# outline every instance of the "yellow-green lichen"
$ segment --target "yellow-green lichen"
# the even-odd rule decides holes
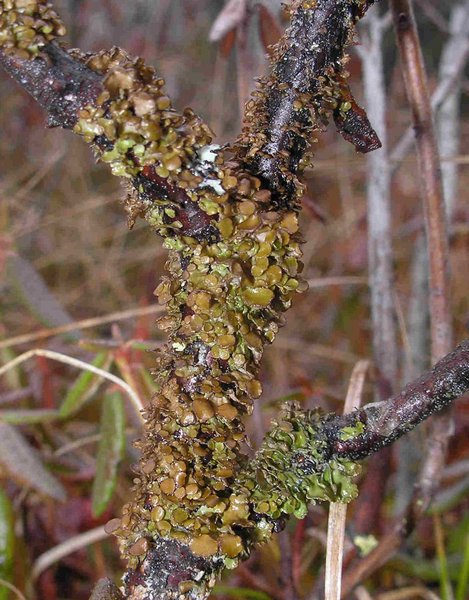
[[[324,415],[313,411],[300,411],[290,407],[286,415],[267,435],[254,460],[250,462],[238,484],[254,507],[255,512],[273,519],[277,519],[286,514],[292,514],[299,518],[304,517],[310,504],[320,501],[339,502],[347,503],[356,497],[357,489],[352,479],[359,473],[359,466],[353,461],[330,456],[330,448],[323,430]]]
[[[187,170],[187,165],[194,160],[196,149],[210,143],[212,136],[210,130],[189,108],[182,114],[172,109],[170,100],[163,91],[164,81],[156,76],[153,70],[140,59],[132,60],[123,50],[115,49],[89,56],[85,62],[89,68],[103,75],[103,90],[95,105],[82,110],[74,130],[88,142],[95,142],[97,138],[106,139],[106,147],[100,150],[100,159],[110,165],[114,175],[132,179],[147,165],[153,165],[158,176],[185,181],[189,185],[197,185],[202,179]]]
[[[36,56],[44,45],[65,34],[66,30],[61,20],[48,2],[39,0],[1,0],[0,5],[0,48],[3,52],[27,59]]]

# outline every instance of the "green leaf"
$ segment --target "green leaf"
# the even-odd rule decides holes
[[[271,600],[270,596],[267,593],[260,591],[242,587],[231,587],[224,585],[216,585],[214,588],[213,593],[236,598],[245,598],[248,600]]]
[[[18,365],[14,368],[9,370],[4,373],[3,377],[9,389],[14,390],[22,389],[21,375],[19,366]],[[0,351],[0,362],[4,365],[11,361],[17,356],[11,348],[2,348]]]
[[[92,496],[92,507],[93,515],[98,517],[105,511],[111,499],[115,489],[117,478],[118,466],[123,456],[125,447],[125,420],[124,403],[121,393],[117,391],[104,396],[102,408],[101,423],[101,436],[98,449],[96,475],[93,483]]]
[[[459,574],[457,583],[456,600],[464,600],[467,596],[469,585],[469,533],[466,536],[463,559]]]
[[[23,410],[19,409],[17,410],[0,410],[0,421],[12,424],[34,424],[38,423],[49,422],[58,418],[60,413],[56,410],[48,409],[25,409]]]
[[[38,453],[28,442],[16,428],[4,422],[0,422],[0,462],[8,473],[10,477],[24,486],[31,487],[48,496],[60,501],[65,501],[66,497],[66,492],[61,484],[50,472],[44,465]]]
[[[18,255],[11,255],[7,261],[7,275],[24,307],[28,309],[30,313],[37,317],[42,323],[48,327],[54,327],[72,324],[73,320],[69,313],[65,310],[57,298],[51,291],[43,278],[33,265],[25,258]],[[73,339],[79,338],[82,333],[78,330],[67,332],[67,337]]]
[[[0,579],[9,583],[12,581],[13,576],[15,539],[14,528],[14,514],[11,502],[4,490],[0,489]],[[10,590],[5,586],[0,584],[0,600],[8,600],[10,597]]]
[[[93,396],[102,382],[102,378],[95,374],[85,370],[78,378],[67,394],[60,408],[59,414],[61,418],[66,418],[78,412],[83,405]],[[93,366],[108,371],[111,365],[113,360],[112,355],[107,352],[98,353],[92,363]]]

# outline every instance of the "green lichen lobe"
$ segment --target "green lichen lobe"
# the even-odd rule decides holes
[[[353,480],[359,473],[359,467],[355,462],[331,456],[330,445],[325,435],[322,425],[324,418],[318,411],[301,411],[294,407],[289,407],[285,417],[275,425],[267,435],[254,461],[250,465],[246,477],[245,484],[250,491],[250,500],[253,504],[255,512],[277,519],[283,515],[292,515],[301,518],[305,516],[309,505],[323,501],[348,503],[357,496],[357,488]]]
[[[86,57],[86,66],[103,76],[103,92],[98,98],[95,106],[90,106],[81,111],[75,132],[83,136],[87,142],[92,143],[98,138],[106,139],[106,146],[99,151],[100,160],[109,164],[114,175],[130,179],[134,178],[148,165],[154,165],[159,177],[182,180],[197,185],[201,180],[194,181],[194,175],[188,173],[186,167],[194,158],[198,148],[210,143],[212,136],[210,129],[188,108],[181,114],[172,108],[170,99],[163,91],[164,81],[155,75],[154,70],[145,64],[142,59],[133,59],[118,47]]]
[[[355,423],[342,428],[339,433],[339,437],[341,441],[348,441],[361,435],[365,432],[365,424],[358,419]]]
[[[66,30],[64,25],[52,7],[48,2],[39,0],[1,0],[0,5],[0,49],[7,54],[12,54],[20,58],[27,59],[36,57],[43,46],[57,38],[65,35]]]

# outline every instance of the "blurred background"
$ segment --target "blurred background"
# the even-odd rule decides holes
[[[0,84],[0,364],[5,364],[29,349],[44,348],[94,364],[126,381],[145,402],[155,388],[148,374],[153,358],[149,350],[165,342],[154,324],[156,312],[154,290],[164,269],[165,253],[160,241],[141,220],[129,232],[121,203],[125,192],[104,166],[96,163],[89,149],[70,132],[44,129],[45,115],[25,93],[4,74]],[[114,541],[102,541],[101,525],[118,514],[128,495],[137,455],[130,442],[138,436],[139,423],[124,391],[69,364],[36,356],[9,370],[0,380],[0,473],[3,489],[0,499],[0,579],[13,583],[29,600],[87,599],[92,583],[100,576],[118,577],[121,568]],[[262,371],[264,393],[247,428],[256,447],[285,399],[341,412],[350,374],[357,360],[373,358],[373,329],[368,282],[367,201],[370,183],[368,160],[340,137],[332,124],[318,139],[314,168],[307,171],[308,191],[303,203],[304,275],[311,288],[296,299],[278,340],[266,350]],[[90,52],[116,45],[144,58],[163,76],[175,107],[190,106],[210,124],[220,144],[232,141],[241,129],[243,103],[266,66],[265,53],[286,25],[278,0],[226,2],[219,0],[55,0],[54,5],[68,27],[70,45]],[[391,24],[385,2],[360,29],[348,66],[351,86],[361,105],[370,100],[363,89],[364,63],[376,20],[380,19],[388,153],[384,160],[390,172],[392,259],[392,298],[398,365],[395,380],[380,387],[396,389],[429,366],[429,335],[422,212],[415,149],[403,139],[411,122]],[[469,29],[456,11],[466,9],[468,2],[423,0],[414,2],[431,91],[445,111],[438,122],[451,232],[452,307],[456,341],[468,336],[469,210],[469,72],[465,63],[469,49]],[[466,599],[469,570],[469,401],[463,400],[457,404],[455,432],[433,515],[424,520],[406,547],[362,588],[373,598],[449,598]],[[287,600],[320,597],[327,510],[314,506],[305,521],[289,523],[285,532],[222,582],[217,597]],[[406,504],[425,448],[424,426],[406,442],[369,467],[368,479],[377,483],[350,511],[347,548],[351,551],[354,535],[365,553]],[[382,381],[376,368],[365,390],[369,401]],[[126,441],[124,446],[106,447],[106,430]],[[90,534],[75,553],[69,543],[81,534]],[[0,583],[0,600],[16,597]],[[407,595],[391,596],[398,589],[410,590]],[[123,421],[110,405],[122,407]]]

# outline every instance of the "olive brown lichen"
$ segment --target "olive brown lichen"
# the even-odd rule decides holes
[[[174,581],[176,594],[204,595],[218,571],[247,556],[253,543],[266,540],[288,514],[304,515],[307,504],[316,500],[350,500],[355,492],[351,479],[357,470],[353,462],[332,456],[320,432],[320,417],[292,410],[274,428],[251,463],[242,451],[245,440],[243,417],[251,413],[253,400],[260,396],[259,365],[265,345],[273,341],[296,292],[304,290],[298,222],[299,201],[305,189],[298,176],[310,162],[313,137],[332,116],[345,136],[363,150],[376,148],[377,138],[346,87],[345,47],[353,41],[353,26],[373,0],[293,0],[290,9],[291,24],[274,52],[271,71],[247,106],[245,130],[232,148],[218,149],[208,126],[190,110],[176,111],[164,91],[164,81],[140,59],[133,59],[120,49],[86,55],[76,50],[66,52],[55,40],[64,34],[64,27],[48,3],[40,0],[5,0],[0,3],[0,48],[3,64],[15,77],[26,63],[36,65],[29,90],[48,108],[49,95],[35,94],[34,73],[48,72],[49,82],[55,83],[54,61],[69,69],[73,62],[78,83],[72,93],[81,101],[66,105],[52,123],[70,127],[92,145],[98,157],[127,182],[129,193],[126,203],[131,222],[140,215],[161,235],[169,252],[166,276],[155,292],[168,313],[158,323],[169,335],[169,346],[157,354],[155,369],[158,391],[146,409],[145,433],[138,444],[142,456],[135,480],[134,499],[123,508],[123,517],[111,523],[128,563],[127,594],[139,598],[139,588],[158,585],[155,564],[182,551],[187,565],[186,576]],[[49,87],[64,98],[72,83],[64,79]],[[80,99],[80,90],[87,88],[87,96]]]

